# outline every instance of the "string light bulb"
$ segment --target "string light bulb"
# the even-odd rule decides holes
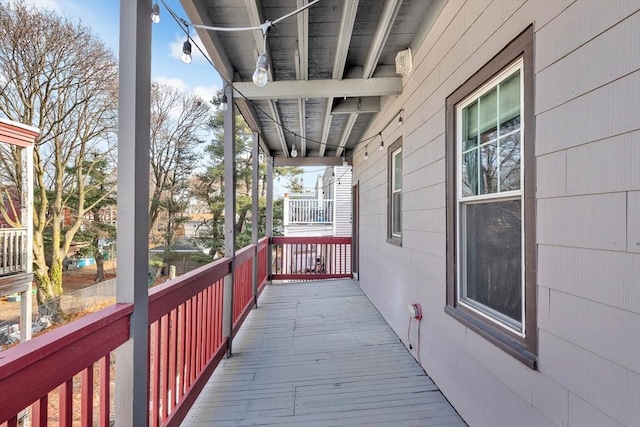
[[[296,145],[295,141],[292,146],[291,153],[290,152],[291,156],[292,157],[296,158],[298,154],[296,146]]]
[[[183,47],[183,52],[181,58],[182,62],[186,64],[190,64],[192,62],[192,58],[191,54],[192,48],[190,41],[188,39],[184,42]]]
[[[159,23],[160,21],[160,11],[159,6],[156,1],[152,7],[152,11],[151,18],[154,23]]]
[[[256,64],[256,69],[253,75],[253,81],[257,86],[262,87],[266,85],[268,78],[268,59],[266,54],[261,54],[258,58]]]
[[[381,139],[379,147],[379,151],[383,151],[384,147],[384,143],[381,133],[379,133],[379,135]]]
[[[348,166],[348,163],[346,157],[346,150],[344,150],[343,153],[343,159],[342,166],[344,167]]]
[[[368,160],[368,144],[365,148],[364,160]]]
[[[401,114],[400,113],[397,123],[399,128],[403,123],[403,119]]]
[[[228,102],[226,94],[223,94],[222,98],[221,99],[221,105],[220,103],[221,109],[224,113],[225,112],[228,110]]]

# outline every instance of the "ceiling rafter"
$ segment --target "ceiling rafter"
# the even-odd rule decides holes
[[[393,23],[402,3],[402,0],[386,0],[383,6],[382,13],[378,21],[374,35],[364,64],[363,77],[366,79],[371,78],[374,72],[379,58],[387,39]]]
[[[391,28],[403,0],[385,0],[381,15],[376,26],[373,38],[363,66],[363,79],[367,80],[371,80],[376,68],[378,61],[387,39]],[[347,124],[351,124],[351,128],[346,128],[350,133],[358,115],[357,113],[352,113],[348,119]],[[335,156],[340,156],[342,150],[338,149]],[[345,138],[344,145],[349,136],[343,136]],[[341,140],[341,147],[343,147],[342,142]]]
[[[338,44],[332,74],[332,79],[341,80],[343,76],[349,47],[358,8],[359,0],[353,0],[348,2],[344,2],[344,6],[341,21],[340,30],[338,38]],[[333,97],[327,98],[327,107],[325,111],[323,125],[319,156],[324,158],[329,134],[332,121],[331,111],[333,104]]]
[[[272,82],[274,78],[272,73],[273,67],[271,61],[272,58],[267,37],[267,42],[265,46],[264,43],[263,34],[261,30],[254,30],[252,33],[254,38],[256,55],[255,54],[256,59],[259,54],[262,53],[262,47],[264,46],[267,56],[269,65],[267,71],[268,80]],[[245,5],[249,18],[251,26],[258,26],[264,22],[264,18],[262,14],[261,0],[245,0]],[[286,147],[286,140],[280,128],[278,128],[281,141],[280,142],[283,147]],[[272,111],[277,111],[277,106],[271,106]],[[288,149],[285,149],[284,153],[288,153]],[[249,104],[245,99],[244,103]],[[279,115],[278,115],[278,121],[280,124]],[[235,86],[238,83],[234,83]],[[274,104],[272,101],[270,104]]]
[[[338,147],[336,151],[336,157],[341,157],[354,125],[358,117],[358,113],[353,113],[355,114],[350,114],[339,142]]]
[[[289,157],[290,153],[287,145],[286,140],[282,126],[280,124],[282,123],[277,104],[274,99],[269,99],[269,105],[271,116],[276,123],[276,132],[278,133],[281,144],[283,150],[284,156]]]
[[[309,9],[306,9],[297,15],[298,44],[298,48],[296,52],[296,76],[298,80],[308,80],[308,39],[309,17]],[[298,100],[298,109],[300,133],[301,137],[300,144],[300,157],[306,157],[307,145],[306,136],[306,106],[305,99],[302,98]],[[297,8],[299,9],[305,6],[309,2],[306,0],[297,0]]]

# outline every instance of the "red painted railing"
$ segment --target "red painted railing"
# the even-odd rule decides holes
[[[271,240],[273,253],[272,280],[318,280],[351,277],[351,237],[273,237]]]
[[[228,340],[223,337],[223,319],[224,277],[230,273],[231,259],[224,258],[151,289],[149,297],[149,323],[150,327],[149,368],[150,426],[179,425],[209,377],[227,350]]]
[[[129,317],[134,307],[129,304],[116,304],[47,333],[20,345],[0,353],[0,421],[9,427],[18,426],[18,417],[31,411],[31,425],[35,427],[46,426],[50,421],[62,426],[77,424],[79,420],[83,426],[91,426],[95,423],[102,427],[109,426],[111,395],[111,352],[129,339]],[[53,417],[48,413],[50,405],[57,407],[58,417]],[[81,384],[79,393],[74,391],[74,381]],[[94,400],[99,401],[98,408],[94,409]]]
[[[60,425],[107,426],[113,421],[112,352],[128,340],[130,317],[134,307],[130,304],[116,304],[82,318],[13,348],[0,353],[0,427],[16,427],[22,416],[30,416],[33,427],[55,423]],[[148,410],[150,426],[178,426],[228,348],[228,340],[223,331],[224,277],[231,273],[232,260],[224,258],[151,289],[149,296],[149,407],[136,410]],[[274,270],[274,278],[313,279],[350,276],[350,238],[273,238],[275,261],[286,259],[289,266],[301,267],[300,254],[320,256],[324,264],[313,271]],[[254,257],[258,259],[257,278],[260,293],[268,281],[269,239],[265,238],[237,253],[234,270],[233,327],[232,337],[236,333],[254,303],[253,286]],[[51,408],[56,408],[57,418]]]

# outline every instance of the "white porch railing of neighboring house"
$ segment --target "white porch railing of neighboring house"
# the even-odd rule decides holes
[[[333,208],[334,200],[303,199],[293,199],[285,198],[284,203],[284,225],[294,224],[333,223]]]
[[[26,228],[4,228],[0,230],[0,275],[18,273],[26,271],[27,263],[27,232]]]

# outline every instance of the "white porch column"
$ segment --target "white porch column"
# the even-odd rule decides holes
[[[23,167],[23,178],[21,223],[26,229],[26,268],[25,273],[31,274],[33,270],[33,208],[34,186],[34,149],[32,143],[28,147],[24,147],[21,151]],[[27,290],[21,293],[20,337],[20,341],[24,342],[31,339],[32,335],[32,284],[30,280],[27,286]]]
[[[257,308],[258,286],[258,250],[257,245],[259,238],[259,175],[259,134],[254,131],[253,136],[252,166],[253,170],[252,189],[252,242],[256,247],[254,252],[253,263],[252,292],[254,300],[254,307]]]
[[[266,182],[267,186],[266,197],[266,214],[265,235],[271,238],[273,235],[273,179],[274,157],[267,157],[267,169]],[[269,281],[272,274],[272,253],[271,244],[269,244],[267,253],[268,263],[268,271]]]
[[[223,326],[223,335],[229,339],[227,357],[231,356],[232,350],[233,308],[233,291],[235,260],[235,227],[236,205],[236,177],[235,175],[236,163],[235,130],[235,105],[233,99],[233,89],[231,85],[227,84],[224,90],[227,97],[228,109],[224,113],[224,186],[225,220],[224,228],[225,234],[225,256],[232,259],[230,274],[224,278]]]
[[[128,1],[124,0],[120,3],[119,92],[117,204],[117,226],[118,230],[117,249],[118,257],[116,302],[135,304],[130,327],[130,340],[116,351],[116,379],[115,424],[119,426],[148,426],[148,400],[147,383],[148,377],[147,354],[148,330],[148,234],[150,114],[151,48],[151,0]]]

